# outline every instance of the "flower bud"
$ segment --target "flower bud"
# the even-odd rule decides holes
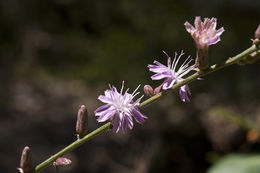
[[[255,32],[255,38],[260,39],[260,25],[259,23],[258,27]]]
[[[77,121],[76,126],[76,131],[78,138],[81,138],[87,134],[88,128],[88,114],[87,109],[85,105],[81,105],[78,111]]]
[[[160,85],[154,89],[154,94],[157,94],[161,92],[163,84]]]
[[[198,70],[204,71],[208,69],[209,68],[209,64],[208,49],[210,45],[213,45],[219,42],[221,34],[224,32],[224,28],[222,26],[220,29],[216,30],[217,20],[216,18],[204,18],[204,21],[202,21],[200,16],[196,17],[194,22],[194,26],[192,26],[189,22],[185,22],[184,24],[187,31],[188,32],[190,33],[196,44],[197,49],[196,66],[200,69]]]
[[[25,147],[24,147],[21,157],[20,164],[20,168],[17,169],[22,173],[31,173],[33,170],[33,166],[31,154],[30,148],[27,146]]]
[[[144,93],[148,96],[150,97],[154,95],[154,93],[153,88],[149,85],[145,85],[144,88]]]
[[[59,157],[59,159],[58,157],[54,163],[54,166],[59,167],[67,167],[71,165],[72,163],[73,162],[69,159],[64,157]]]

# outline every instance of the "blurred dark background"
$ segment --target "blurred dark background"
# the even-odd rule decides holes
[[[210,47],[211,63],[219,63],[251,46],[251,40],[260,21],[260,0],[227,0],[199,1],[187,0],[180,1],[172,0],[146,0],[134,1],[122,0],[98,1],[74,0],[9,0],[0,2],[0,111],[0,154],[1,172],[14,172],[19,165],[20,155],[24,146],[29,145],[36,165],[75,140],[75,122],[79,105],[85,104],[89,111],[89,132],[102,125],[96,122],[93,112],[101,103],[96,99],[108,86],[108,82],[120,88],[123,79],[132,90],[139,84],[156,86],[160,83],[152,81],[147,66],[156,59],[165,64],[166,58],[161,51],[164,50],[172,56],[174,51],[183,51],[195,58],[195,47],[192,39],[183,26],[185,20],[193,24],[195,16],[214,17],[218,19],[217,29],[223,26],[226,30],[221,37],[222,42]],[[203,81],[196,81],[190,84],[192,94],[190,103],[181,103],[177,91],[142,111],[150,117],[143,126],[135,123],[134,128],[125,135],[108,132],[100,135],[66,156],[74,162],[70,168],[61,169],[60,172],[86,172],[95,173],[99,172],[118,173],[173,172],[178,173],[205,172],[220,159],[230,153],[256,153],[260,151],[258,133],[254,128],[260,125],[260,77],[259,62],[251,65],[241,66],[235,65],[205,77]],[[41,172],[51,173],[56,171],[52,166]]]

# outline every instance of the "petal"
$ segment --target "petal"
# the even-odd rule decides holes
[[[103,96],[105,95],[100,95],[98,98],[99,100],[105,103],[111,103],[112,101],[111,97]]]
[[[131,127],[132,126],[132,122],[130,121],[129,116],[125,115],[124,114],[124,118],[122,122],[122,129],[123,133],[126,133],[127,132],[127,128],[130,126]]]
[[[96,120],[99,122],[103,122],[108,120],[109,119],[116,113],[115,109],[111,110],[104,111],[104,113]]]
[[[102,112],[106,110],[111,106],[107,104],[102,106],[101,106],[94,111],[95,114],[97,114]]]
[[[175,79],[171,77],[172,78],[168,78],[168,79],[164,81],[162,88],[164,90],[166,90],[172,87],[176,80],[177,79]]]
[[[220,29],[216,31],[216,35],[220,35],[219,36],[225,31],[223,27],[220,28]]]
[[[185,87],[186,92],[190,95],[191,95],[191,93],[190,89],[188,85],[184,85]]]
[[[202,21],[200,16],[196,16],[195,18],[195,22],[194,22],[196,30],[201,31],[202,29]]]
[[[156,74],[152,76],[151,77],[152,80],[158,80],[168,77],[166,75],[159,73],[160,74]]]
[[[147,119],[147,117],[140,112],[136,107],[135,109],[133,109],[131,113],[132,113],[132,115],[137,123],[142,124],[144,123],[145,119]]]
[[[113,91],[109,90],[105,90],[104,94],[105,94],[106,97],[111,98],[111,94],[113,94],[111,92]]]
[[[161,72],[169,70],[170,69],[165,66],[160,66],[152,65],[148,65],[149,70],[155,73],[161,73]]]
[[[128,116],[127,116],[129,124],[128,122],[128,128],[131,129],[133,128],[133,120],[131,116],[132,115]]]
[[[155,60],[153,63],[160,67],[166,67],[166,66]]]
[[[179,91],[179,94],[182,101],[184,102],[188,101],[189,103],[190,100],[188,96],[188,94],[191,95],[190,89],[189,89],[188,85],[185,85],[181,87]]]
[[[220,37],[218,36],[216,36],[212,38],[208,41],[207,45],[209,45],[207,46],[212,45],[218,43],[220,41]]]
[[[118,133],[119,130],[121,126],[121,120],[118,114],[116,114],[114,118],[113,129],[114,132]]]
[[[186,21],[184,24],[186,31],[190,33],[194,31],[195,29],[190,23]]]

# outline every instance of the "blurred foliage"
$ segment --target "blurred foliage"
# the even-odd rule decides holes
[[[258,173],[260,170],[260,157],[259,155],[249,154],[230,154],[224,157],[220,160],[212,167],[208,170],[208,173]]]
[[[221,37],[222,41],[210,48],[211,63],[219,63],[249,47],[256,28],[260,21],[260,0],[214,0],[210,1],[200,0],[196,1],[188,0],[179,1],[173,0],[142,0],[138,1],[120,0],[98,0],[94,1],[84,0],[28,0],[24,1],[14,0],[0,1],[0,68],[0,141],[0,152],[4,157],[0,158],[2,172],[11,172],[17,167],[22,149],[26,144],[31,147],[35,163],[42,161],[75,139],[74,132],[76,116],[78,105],[85,104],[92,115],[89,119],[90,131],[98,126],[92,112],[101,104],[96,99],[110,83],[118,87],[124,79],[127,87],[134,88],[139,84],[157,86],[161,81],[155,82],[150,79],[151,74],[146,67],[156,59],[161,62],[167,62],[162,50],[171,55],[176,51],[184,50],[186,56],[190,55],[194,58],[196,52],[192,38],[185,30],[183,25],[186,20],[193,24],[195,16],[210,17],[217,17],[218,21],[217,29],[223,26],[226,30]],[[214,164],[214,159],[206,158],[213,152],[219,157],[232,152],[250,152],[254,153],[260,151],[258,133],[254,128],[244,128],[248,123],[255,127],[260,126],[260,94],[258,90],[260,86],[259,61],[254,64],[243,66],[233,66],[208,76],[202,81],[197,81],[190,84],[192,94],[190,103],[181,103],[178,96],[178,92],[171,94],[156,104],[143,111],[149,116],[149,120],[143,126],[135,125],[134,130],[125,135],[116,135],[108,133],[100,136],[69,155],[73,163],[72,168],[61,171],[68,172],[134,172],[174,172],[178,173],[195,172],[205,172],[210,165]],[[50,167],[46,172],[55,172]]]

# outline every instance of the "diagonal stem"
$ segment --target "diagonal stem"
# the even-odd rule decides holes
[[[87,141],[91,139],[97,135],[101,133],[110,128],[111,124],[109,121],[108,123],[107,123],[93,131],[82,138],[77,140],[66,147],[60,151],[43,162],[36,166],[34,171],[35,173],[40,171],[50,165],[59,157],[60,157],[66,153],[70,152],[71,151],[83,144]]]

